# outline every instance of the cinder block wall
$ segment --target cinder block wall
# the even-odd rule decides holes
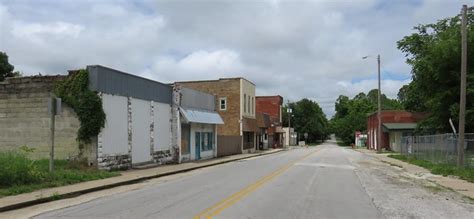
[[[53,89],[55,82],[65,79],[65,76],[57,75],[59,76],[39,76],[12,78],[0,83],[0,150],[16,150],[20,147],[25,145],[36,150],[29,155],[35,159],[48,158],[50,149],[50,116],[48,113],[47,102]],[[73,110],[63,104],[63,108],[62,115],[56,116],[55,155],[56,159],[66,159],[70,157],[78,156],[80,152],[78,143],[76,139],[77,134],[80,124]],[[90,157],[94,153],[90,145],[85,145],[83,151],[83,155]],[[92,157],[89,161],[93,161]]]

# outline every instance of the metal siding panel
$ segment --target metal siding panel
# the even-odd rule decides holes
[[[150,102],[136,99],[132,99],[132,153],[132,164],[147,162],[151,161],[152,159],[150,151],[150,125],[151,121],[150,112]]]
[[[214,111],[216,106],[215,96],[210,94],[191,89],[187,88],[182,88],[181,91],[182,97],[181,101],[181,105],[184,107],[190,108],[203,109],[211,111]]]
[[[242,140],[242,136],[226,136],[218,135],[217,138],[217,155],[218,157],[231,155],[236,154],[240,154],[242,153],[241,148]]]
[[[135,98],[171,104],[172,94],[172,87],[168,85],[140,77],[98,65],[93,66],[88,66],[87,68],[89,72],[90,80],[90,87],[92,90],[115,95],[127,96]]]
[[[154,106],[155,111],[154,116],[154,150],[157,151],[169,150],[171,146],[171,138],[170,140],[171,134],[171,107],[169,104],[157,103],[155,101]]]
[[[105,127],[101,131],[102,145],[102,153],[109,155],[118,154],[128,154],[128,126],[127,99],[126,97],[103,94],[102,98],[104,110],[107,116]]]
[[[98,82],[98,77],[97,68],[93,68],[90,66],[87,67],[87,68],[89,79],[89,85],[90,89],[95,90],[97,90]]]

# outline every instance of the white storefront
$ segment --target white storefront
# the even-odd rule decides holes
[[[186,88],[175,88],[175,92],[179,92],[181,97],[179,110],[180,114],[179,120],[181,125],[179,131],[181,137],[179,141],[180,149],[180,162],[192,160],[209,159],[217,156],[217,124],[224,124],[223,120],[215,110],[215,97],[209,94]]]

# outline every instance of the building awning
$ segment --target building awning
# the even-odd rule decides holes
[[[181,107],[180,106],[180,111],[186,122],[198,123],[207,124],[224,124],[224,122],[220,116],[217,112],[201,110],[193,109],[189,109]]]
[[[416,128],[417,124],[418,123],[384,123],[382,124],[384,128],[384,129],[391,130],[414,130]]]

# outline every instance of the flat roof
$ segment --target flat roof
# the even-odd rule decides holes
[[[223,80],[241,80],[239,79],[245,80],[254,85],[255,86],[256,86],[253,82],[243,77],[232,77],[228,78],[223,78],[207,80],[202,80],[186,81],[178,81],[174,83],[188,83],[205,82],[217,82]]]
[[[267,96],[256,96],[256,98],[266,98],[277,97],[284,98],[280,95],[269,95]]]
[[[382,123],[383,126],[389,130],[412,130],[416,128],[417,124],[418,123]]]

